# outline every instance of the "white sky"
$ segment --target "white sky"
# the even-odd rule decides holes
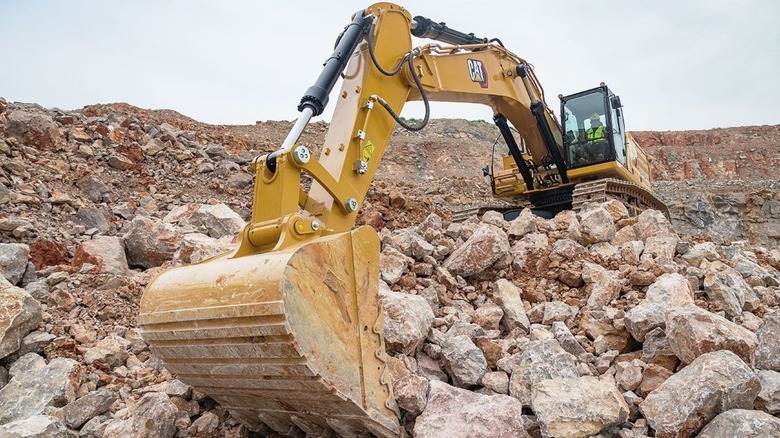
[[[168,108],[207,123],[250,124],[258,120],[294,120],[300,96],[319,74],[322,62],[331,54],[335,38],[355,12],[371,3],[354,0],[287,1],[108,1],[0,0],[0,95],[11,101],[34,102],[45,106],[72,109],[95,103],[125,102],[145,108]],[[458,30],[501,39],[507,48],[534,64],[551,106],[558,113],[558,93],[569,94],[605,83],[623,99],[628,130],[676,130],[780,123],[780,0],[593,0],[435,1],[409,0],[400,3],[413,13],[441,21]],[[491,111],[485,106],[433,103],[433,118],[491,119]],[[401,114],[407,117],[422,117],[421,103],[410,103]]]

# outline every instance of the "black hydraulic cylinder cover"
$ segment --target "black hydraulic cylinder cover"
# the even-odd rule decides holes
[[[483,38],[475,37],[473,33],[464,33],[447,27],[445,23],[437,23],[430,19],[422,16],[415,16],[413,20],[416,24],[414,28],[411,32],[414,36],[421,38],[426,38],[445,42],[451,44],[460,45],[483,44],[488,42],[488,38]]]
[[[363,9],[356,13],[352,23],[345,29],[339,40],[333,53],[325,62],[323,70],[314,84],[307,89],[297,109],[302,112],[306,107],[312,107],[315,116],[320,115],[323,111],[328,102],[330,93],[346,67],[348,61],[371,22],[371,17],[365,17]]]

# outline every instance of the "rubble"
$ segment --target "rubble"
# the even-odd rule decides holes
[[[740,436],[737,427],[774,427],[759,411],[778,414],[780,255],[780,201],[774,181],[755,182],[748,193],[726,193],[731,181],[693,180],[654,183],[668,196],[691,196],[689,204],[670,202],[672,220],[653,210],[631,218],[621,203],[610,201],[542,220],[526,208],[509,223],[495,210],[461,223],[450,223],[451,211],[461,206],[484,204],[486,191],[463,166],[446,155],[433,171],[411,165],[411,157],[456,141],[463,163],[483,160],[482,140],[492,141],[492,127],[461,121],[431,121],[431,129],[449,129],[433,142],[401,132],[359,212],[358,223],[375,227],[382,239],[380,301],[384,309],[384,334],[392,385],[404,427],[415,436],[693,436],[697,431],[714,436]],[[124,104],[91,106],[75,112],[0,101],[0,267],[4,280],[0,302],[0,413],[0,433],[34,436],[244,436],[248,429],[206,394],[167,372],[134,328],[142,288],[161,270],[171,265],[194,263],[235,248],[235,236],[249,219],[252,197],[251,158],[276,150],[291,124],[273,121],[245,127],[203,125],[172,112],[143,110]],[[753,140],[755,132],[746,128],[738,141],[750,143],[774,171],[780,162]],[[325,126],[315,123],[301,137],[310,145],[321,144]],[[653,158],[654,170],[676,176],[668,162]],[[704,160],[689,165],[705,174]],[[748,160],[741,173],[760,162]]]

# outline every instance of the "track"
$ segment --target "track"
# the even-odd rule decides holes
[[[621,201],[627,208],[631,216],[635,216],[648,209],[652,209],[662,211],[668,218],[670,214],[667,206],[650,192],[632,183],[616,179],[608,178],[576,184],[572,197],[572,209],[579,212],[585,204],[593,202],[604,202],[610,199],[615,199]]]
[[[635,216],[648,209],[660,210],[669,218],[670,214],[667,206],[649,191],[629,182],[610,178],[606,178],[577,184],[571,195],[571,209],[578,212],[588,203],[598,203],[613,199],[620,201],[625,205],[631,216]],[[511,206],[504,204],[496,205],[470,207],[452,212],[452,222],[461,222],[475,215],[481,216],[485,212],[491,210],[502,212],[529,207],[525,205]]]

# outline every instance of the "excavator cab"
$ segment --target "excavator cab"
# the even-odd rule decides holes
[[[601,83],[599,87],[566,96],[560,96],[564,146],[567,163],[569,168],[573,169],[616,161],[626,166],[626,136],[620,100],[605,84]]]

